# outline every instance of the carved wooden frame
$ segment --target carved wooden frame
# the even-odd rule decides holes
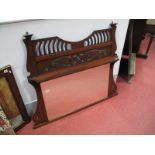
[[[25,106],[19,91],[16,81],[14,77],[13,72],[10,65],[9,65],[5,67],[0,69],[0,78],[4,77],[5,78],[7,82],[11,92],[15,101],[16,105],[17,106],[20,113],[24,121],[21,125],[16,128],[15,127],[15,131],[17,131],[23,127],[28,123],[29,123],[31,119],[30,118],[28,114]],[[2,95],[1,97],[3,97]]]
[[[30,71],[30,76],[28,76],[28,80],[34,87],[37,93],[38,102],[36,111],[33,117],[34,123],[35,121],[34,128],[35,128],[66,116],[66,114],[54,120],[50,121],[48,119],[45,107],[42,93],[40,84],[43,82],[63,76],[70,74],[88,69],[109,63],[110,65],[109,85],[108,92],[108,98],[109,98],[117,94],[116,87],[113,77],[113,69],[114,63],[119,60],[116,54],[115,55],[116,47],[115,34],[116,28],[116,24],[112,23],[109,29],[98,30],[93,32],[93,33],[83,40],[76,42],[72,42],[63,40],[58,37],[45,38],[39,39],[32,39],[32,34],[26,33],[23,40],[26,46],[27,52],[27,69],[29,73]],[[74,111],[75,112],[81,110],[80,108]],[[98,101],[90,105],[98,103]],[[87,106],[82,108],[82,109],[88,107]],[[68,115],[71,113],[67,114]]]

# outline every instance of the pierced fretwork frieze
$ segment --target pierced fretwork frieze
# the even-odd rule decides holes
[[[75,42],[69,42],[62,39],[58,37],[54,37],[47,39],[36,40],[35,39],[34,44],[35,42],[34,47],[35,56],[43,56],[60,52],[66,51],[73,50],[73,44],[75,44]],[[89,46],[96,45],[109,42],[111,41],[111,35],[110,31],[106,30],[107,31],[98,30],[100,31],[94,31],[90,36],[85,39],[81,41],[81,45],[77,48],[85,47]]]
[[[37,41],[35,45],[35,55],[37,56],[41,56],[48,55],[54,53],[61,52],[65,51],[70,50],[72,49],[71,44],[59,39],[60,38],[55,38],[57,39],[53,39],[45,40]]]
[[[96,31],[84,41],[84,47],[91,46],[91,45],[95,45],[103,43],[110,42],[111,40],[110,32],[108,31]]]
[[[111,55],[111,52],[110,51],[103,49],[105,50],[91,50],[87,52],[80,53],[68,56],[63,56],[47,62],[43,64],[42,68],[42,72],[51,71],[58,69],[59,69],[72,66],[88,62],[95,60]]]

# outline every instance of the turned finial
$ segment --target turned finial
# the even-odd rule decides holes
[[[25,35],[29,35],[28,31],[27,33],[26,31]]]
[[[25,39],[31,39],[31,38],[33,34],[29,34],[27,31],[24,36]]]
[[[113,28],[116,28],[117,23],[114,23],[112,20],[112,23],[109,25]]]

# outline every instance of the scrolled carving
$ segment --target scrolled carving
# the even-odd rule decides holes
[[[41,124],[47,122],[48,122],[48,118],[46,112],[45,105],[41,103],[43,103],[43,98],[41,89],[40,84],[37,83],[33,81],[29,80],[29,83],[31,83],[33,87],[37,90],[38,90],[37,93],[37,97],[38,99],[37,103],[38,101],[35,114],[33,116],[33,120],[35,124]]]
[[[85,52],[72,55],[67,56],[63,56],[50,61],[44,63],[42,67],[42,72],[51,71],[58,69],[59,69],[72,66],[75,65],[76,65],[89,62],[95,60],[108,56],[110,56],[111,52],[109,50],[105,49],[103,50],[96,49],[92,50]]]

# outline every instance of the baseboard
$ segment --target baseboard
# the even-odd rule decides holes
[[[28,113],[30,117],[34,115],[32,114],[34,114],[36,109],[37,101],[33,101],[30,103],[25,105]]]

